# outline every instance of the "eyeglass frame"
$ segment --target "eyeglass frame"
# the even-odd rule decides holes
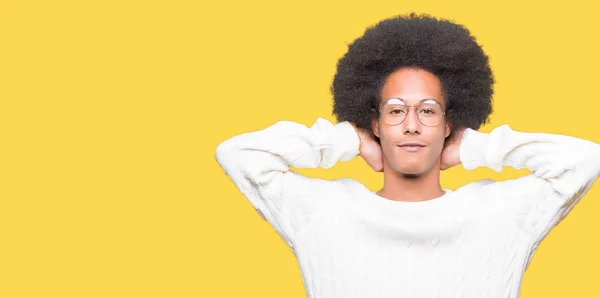
[[[411,107],[415,107],[416,114],[417,112],[419,107],[425,102],[430,100],[435,102],[442,110],[442,118],[444,118],[446,114],[446,112],[440,103],[436,100],[432,98],[429,98],[423,99],[416,105],[406,105],[405,100],[399,97],[392,97],[388,99],[387,99],[383,105],[378,110],[379,115],[381,118],[383,108],[387,105],[389,101],[393,99],[397,99],[403,102],[407,108],[408,110],[407,114],[406,115],[402,121],[396,124],[391,124],[387,122],[386,123],[394,126],[402,124],[406,119],[408,116]],[[434,125],[427,125],[423,123],[417,114],[416,117],[421,124],[428,127],[434,127],[443,122],[441,121]]]

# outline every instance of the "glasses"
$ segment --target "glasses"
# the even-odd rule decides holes
[[[391,98],[383,105],[379,112],[385,122],[390,125],[399,125],[406,119],[410,107],[415,107],[417,112],[417,118],[424,126],[435,126],[441,123],[445,115],[445,113],[439,103],[433,99],[428,99],[423,101],[417,105],[407,105],[401,98]]]

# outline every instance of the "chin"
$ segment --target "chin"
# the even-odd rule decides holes
[[[400,167],[396,168],[396,172],[406,177],[416,177],[414,178],[421,176],[425,171],[425,170],[419,167],[409,166],[405,167]]]
[[[417,156],[410,154],[395,154],[392,158],[388,160],[388,165],[392,168],[394,172],[405,177],[409,178],[413,177],[415,178],[421,176],[427,172],[432,169],[433,164],[429,158],[422,156]]]

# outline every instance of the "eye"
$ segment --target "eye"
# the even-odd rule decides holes
[[[405,112],[404,110],[397,108],[395,109],[393,109],[389,112],[392,114],[401,114]]]

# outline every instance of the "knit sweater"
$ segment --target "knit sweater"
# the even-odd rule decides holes
[[[580,200],[600,175],[600,145],[590,141],[558,134],[517,132],[505,124],[488,133],[466,129],[458,152],[463,169],[469,170],[484,166],[499,172],[505,166],[530,169],[532,174],[504,181],[482,180],[469,183],[455,190],[445,189],[445,194],[435,199],[417,202],[394,201],[379,196],[351,177],[329,180],[303,176],[289,168],[330,168],[339,161],[349,161],[359,154],[359,137],[349,121],[335,124],[319,117],[311,127],[289,121],[280,121],[262,130],[240,134],[220,143],[216,151],[216,159],[235,185],[289,246],[298,260],[305,289],[309,298],[441,297],[448,298],[519,297],[522,277],[539,244],[554,226],[558,224]]]

